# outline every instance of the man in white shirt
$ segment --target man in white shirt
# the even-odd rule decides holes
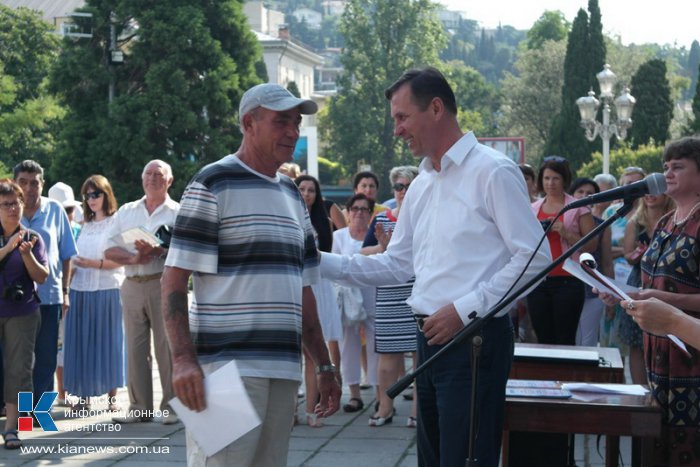
[[[404,140],[415,156],[424,157],[417,177],[406,194],[399,219],[386,252],[378,255],[345,257],[323,253],[322,258],[322,276],[359,285],[384,285],[404,283],[415,273],[416,279],[411,297],[407,300],[423,330],[417,333],[419,363],[429,358],[449,342],[456,333],[477,316],[482,316],[501,299],[522,271],[542,235],[542,229],[531,211],[524,180],[517,166],[503,154],[478,143],[472,132],[464,134],[458,125],[455,97],[448,83],[439,71],[428,68],[408,71],[386,91],[395,125],[395,135]],[[471,345],[460,344],[443,355],[416,379],[418,394],[418,457],[420,466],[464,466],[468,453],[471,377]],[[507,310],[503,310],[480,330],[483,337],[477,399],[479,404],[478,437],[474,452],[480,466],[498,466],[505,397],[505,387],[512,360],[513,332]],[[548,264],[550,256],[546,244],[535,256],[530,266],[518,283],[522,285]]]
[[[154,418],[150,344],[152,331],[162,390],[161,412],[160,417],[164,424],[177,423],[177,416],[169,409],[168,402],[174,395],[172,384],[172,364],[160,304],[160,281],[167,252],[165,247],[137,239],[130,251],[114,245],[105,251],[105,257],[125,266],[126,279],[120,289],[123,311],[127,352],[127,372],[130,407],[126,415],[112,418],[117,423],[149,422]],[[152,160],[145,167],[142,174],[142,185],[146,195],[139,200],[123,205],[116,214],[113,226],[109,234],[110,238],[130,229],[142,227],[154,234],[163,226],[173,226],[179,209],[179,204],[168,196],[168,190],[174,180],[170,165],[160,160]]]

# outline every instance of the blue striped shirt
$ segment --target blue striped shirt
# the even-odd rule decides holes
[[[207,362],[236,359],[242,377],[246,376],[300,380],[301,325],[302,287],[318,281],[318,253],[315,245],[313,229],[303,201],[294,183],[286,176],[268,177],[249,168],[234,155],[230,155],[207,166],[196,175],[185,190],[174,229],[166,265],[193,271],[194,299],[189,314],[190,328],[200,361]]]

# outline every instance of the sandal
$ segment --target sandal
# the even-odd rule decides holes
[[[362,400],[358,398],[351,398],[343,407],[344,412],[350,413],[357,412],[363,409],[364,408],[364,404]]]
[[[376,415],[370,417],[369,422],[369,426],[377,427],[392,423],[393,417],[396,413],[396,409],[394,407],[391,414],[387,417],[383,417]]]
[[[2,436],[4,440],[4,445],[5,449],[11,450],[18,449],[22,446],[22,442],[18,436],[18,431],[12,429],[2,433]]]

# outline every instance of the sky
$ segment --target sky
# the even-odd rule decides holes
[[[622,43],[626,45],[633,43],[675,44],[679,47],[684,46],[689,49],[694,39],[700,41],[700,2],[696,0],[665,0],[654,3],[636,0],[599,0],[604,33],[613,37],[620,36]],[[481,27],[492,28],[499,24],[512,26],[518,29],[529,29],[545,10],[560,10],[571,24],[582,7],[587,12],[588,0],[436,0],[451,10],[464,12],[467,18],[479,21]]]

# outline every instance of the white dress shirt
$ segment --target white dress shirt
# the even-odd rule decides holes
[[[154,234],[163,225],[174,226],[180,205],[166,194],[166,200],[149,215],[145,202],[147,197],[123,205],[114,216],[114,221],[109,232],[108,239],[131,228],[142,227]],[[136,265],[125,265],[126,276],[130,277],[148,275],[163,272],[165,259],[155,258],[147,263]],[[107,248],[117,246],[114,241],[109,240]]]
[[[523,269],[543,234],[542,228],[532,212],[523,176],[517,166],[503,154],[478,143],[471,131],[458,140],[441,159],[441,171],[435,171],[429,158],[422,161],[418,177],[412,182],[404,200],[395,230],[385,253],[368,256],[356,254],[351,257],[322,253],[321,271],[322,277],[360,285],[388,285],[405,283],[415,273],[416,279],[411,297],[407,301],[416,314],[431,315],[444,306],[453,302],[464,324],[470,321],[469,314],[474,312],[483,317],[503,296]],[[544,242],[513,291],[528,281],[549,264],[551,257],[548,245]],[[496,316],[502,316],[508,312],[506,307]]]

